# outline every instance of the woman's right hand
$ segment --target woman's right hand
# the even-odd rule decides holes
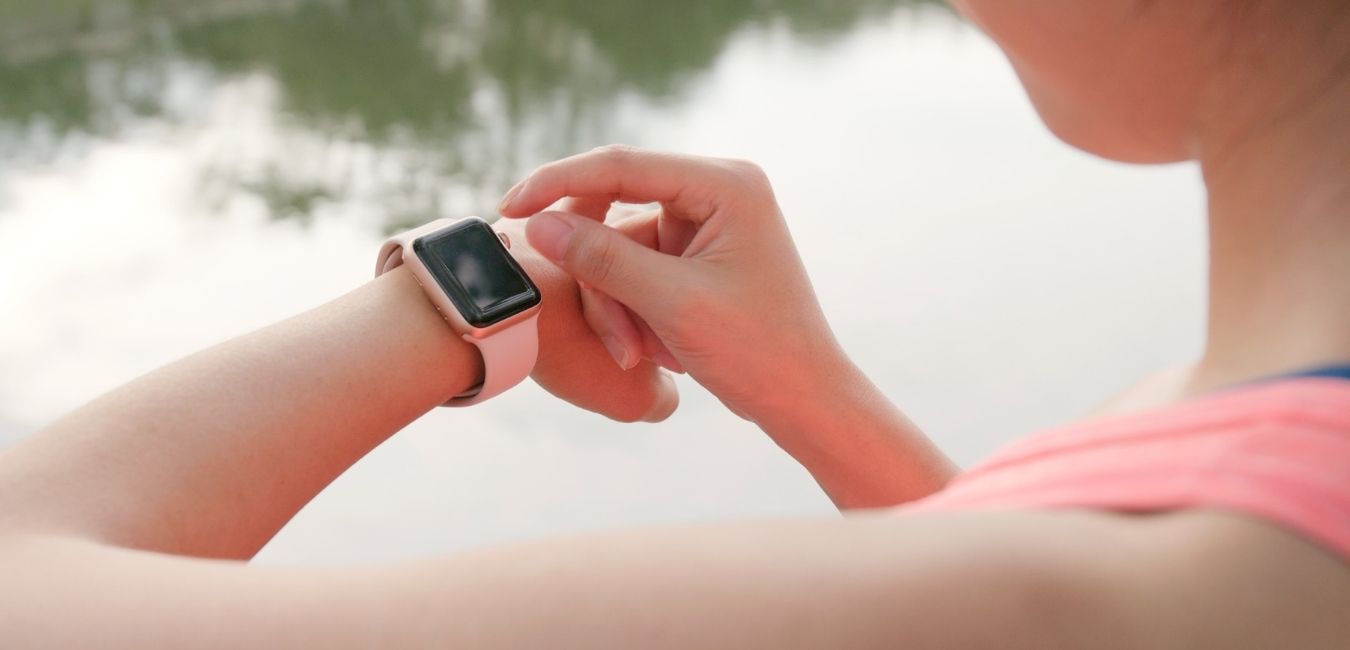
[[[533,216],[526,226],[530,244],[581,282],[587,320],[621,366],[630,367],[645,356],[675,371],[685,370],[738,414],[753,421],[807,401],[848,365],[828,326],[764,172],[749,162],[658,153],[613,145],[541,166],[508,192],[499,210],[506,218]],[[658,203],[657,209],[602,226],[611,204],[616,203]],[[539,212],[565,198],[568,212]]]

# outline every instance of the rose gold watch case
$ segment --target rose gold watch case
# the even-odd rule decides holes
[[[434,307],[457,334],[477,347],[483,355],[485,370],[484,382],[470,391],[447,402],[447,406],[467,405],[485,400],[513,386],[529,375],[537,356],[537,317],[542,306],[542,295],[540,303],[486,327],[476,327],[468,323],[426,266],[411,248],[415,240],[439,231],[463,220],[446,217],[391,237],[381,248],[377,258],[376,277],[401,265],[406,265]],[[509,240],[503,240],[503,245],[509,247]]]

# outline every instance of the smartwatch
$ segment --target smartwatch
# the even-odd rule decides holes
[[[405,264],[431,302],[454,331],[480,350],[484,366],[484,378],[482,383],[446,402],[445,406],[465,406],[484,401],[516,385],[531,373],[538,354],[537,318],[542,294],[508,250],[509,240],[492,230],[487,222],[475,216],[461,219],[441,219],[397,235],[385,242],[379,253],[376,270],[377,276]]]

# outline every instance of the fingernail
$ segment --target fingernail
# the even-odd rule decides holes
[[[566,220],[554,214],[544,213],[531,218],[527,228],[531,238],[531,243],[541,253],[552,261],[557,262],[563,259],[567,250],[570,239],[574,231],[573,225]]]
[[[631,356],[625,347],[615,337],[609,336],[603,336],[602,341],[608,352],[621,369],[625,370],[629,370],[632,366],[630,362]]]
[[[529,178],[520,181],[507,191],[500,203],[498,209],[498,213],[503,213],[510,208],[512,203],[517,195],[519,195],[526,184]]]
[[[679,403],[679,395],[673,379],[663,373],[660,377],[665,389],[658,391],[658,399],[647,414],[641,419],[650,423],[660,422],[668,418],[676,409]]]

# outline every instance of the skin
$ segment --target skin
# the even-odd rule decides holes
[[[1350,359],[1350,289],[1343,281],[1350,269],[1350,173],[1350,141],[1344,116],[1350,96],[1350,6],[1338,0],[1306,0],[1295,7],[1277,1],[1207,2],[1100,2],[1094,11],[1074,11],[1069,0],[1032,0],[1004,4],[991,0],[953,3],[1002,45],[1047,126],[1069,144],[1110,159],[1141,162],[1199,161],[1208,193],[1209,259],[1208,321],[1205,351],[1197,361],[1163,370],[1107,405],[1107,412],[1148,408],[1255,377]]]
[[[547,540],[395,565],[331,569],[252,568],[244,562],[326,483],[398,429],[479,379],[482,361],[445,327],[405,271],[396,270],[327,305],[170,365],[106,395],[0,456],[0,640],[17,647],[409,646],[498,647],[1151,647],[1345,647],[1350,637],[1350,564],[1319,546],[1253,518],[1199,509],[1140,516],[1081,510],[909,515],[856,511],[839,518],[747,522]],[[1342,118],[1350,93],[1345,67],[1350,21],[1340,3],[1193,2],[987,0],[959,5],[1005,49],[1051,129],[1077,147],[1127,161],[1199,159],[1210,194],[1211,277],[1209,338],[1203,357],[1145,383],[1107,408],[1118,411],[1150,407],[1238,380],[1321,362],[1350,360],[1347,214],[1350,125]],[[565,399],[622,420],[660,420],[675,407],[673,387],[649,360],[693,376],[798,458],[842,507],[897,503],[940,489],[953,468],[849,362],[828,331],[762,174],[750,164],[610,148],[544,166],[508,195],[502,213],[523,218],[555,204],[567,211],[533,216],[513,248],[545,294],[538,382]],[[659,202],[659,209],[602,226],[615,199]],[[779,382],[733,382],[731,368]],[[857,410],[848,422],[836,422],[839,400]]]

